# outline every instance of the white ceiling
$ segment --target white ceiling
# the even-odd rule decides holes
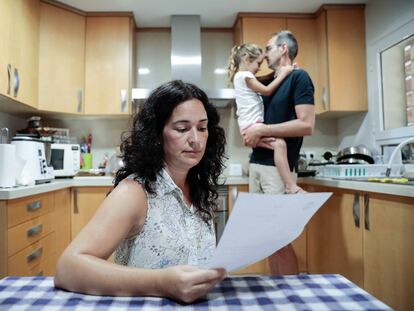
[[[370,0],[208,0],[204,1],[196,0],[59,0],[59,1],[84,11],[133,11],[135,18],[138,27],[170,27],[170,16],[177,14],[193,14],[201,16],[201,27],[232,27],[238,12],[262,12],[269,13],[273,12],[306,13],[314,13],[323,3],[338,4],[366,3]]]

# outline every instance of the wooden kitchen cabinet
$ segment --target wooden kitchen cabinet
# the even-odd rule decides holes
[[[1,94],[14,99],[29,106],[37,107],[38,99],[38,77],[39,33],[39,21],[40,5],[38,0],[4,0],[0,2],[0,24],[1,28],[0,39],[0,76],[0,92]]]
[[[76,236],[89,221],[95,213],[101,204],[112,187],[77,187],[72,189],[73,193],[73,205],[71,215],[71,222],[72,226],[71,231],[71,239],[73,240]]]
[[[238,45],[245,43],[254,43],[259,45],[264,50],[270,37],[276,32],[287,28],[287,19],[279,14],[267,14],[245,13],[240,13],[237,18],[234,28],[234,42]],[[266,60],[264,61],[261,66],[257,76],[269,74],[272,71],[268,68]]]
[[[365,28],[364,5],[343,6],[331,5],[326,5],[321,8],[317,14],[316,22],[317,24],[317,49],[319,57],[318,62],[320,72],[320,76],[319,80],[320,86],[315,93],[315,99],[317,114],[324,116],[342,116],[350,113],[367,111],[368,107],[367,96],[365,38]]]
[[[10,82],[11,84],[9,77],[8,79],[7,65],[11,63],[10,49],[9,40],[10,40],[12,12],[11,9],[11,1],[1,1],[0,4],[0,59],[0,94],[7,95],[8,90],[9,86],[11,90]]]
[[[313,186],[307,185],[306,190],[310,192],[334,192],[330,198],[317,212],[311,219],[307,226],[307,261],[309,273],[338,273],[344,276],[358,285],[362,287],[364,283],[363,242],[363,230],[361,229],[363,225],[362,204],[361,206],[362,195],[358,192],[341,190],[318,186]],[[356,224],[355,219],[359,220]]]
[[[414,245],[412,238],[414,235],[414,198],[369,193],[365,195],[365,207],[367,223],[364,230],[364,288],[370,293],[396,310],[411,310],[414,305],[414,291],[413,287],[414,281],[413,263],[414,253]]]
[[[134,74],[135,70],[132,68],[133,58],[134,23],[132,16],[90,16],[88,15],[86,19],[85,84],[85,104],[84,113],[90,115],[126,115],[131,113],[131,92]]]
[[[56,250],[57,258],[62,254],[66,247],[70,244],[71,240],[71,210],[72,202],[71,189],[63,189],[54,192],[54,200],[56,219],[56,226],[55,230],[57,239],[56,240]]]
[[[365,192],[312,185],[304,185],[308,192],[333,192],[333,195],[312,218],[308,226],[308,265],[309,273],[340,273],[364,289],[396,310],[411,310],[414,303],[414,291],[412,285],[414,281],[414,274],[411,269],[414,256],[414,244],[411,239],[414,234],[414,198]],[[359,227],[355,223],[355,218],[359,219]],[[360,217],[355,217],[354,212]]]
[[[249,42],[260,44],[263,49],[272,34],[281,30],[288,29],[294,33],[298,41],[299,49],[298,55],[295,60],[299,66],[308,72],[315,86],[315,96],[316,114],[325,117],[338,117],[357,112],[363,112],[368,110],[367,95],[365,41],[365,28],[364,5],[324,5],[314,14],[252,13],[240,13],[233,28],[235,45]],[[267,67],[267,63],[264,61],[258,76],[267,74],[271,71]]]
[[[315,42],[317,42],[317,34],[316,19],[308,17],[309,18],[287,18],[287,29],[293,32],[298,42],[299,47],[299,51],[297,56],[294,62],[296,62],[300,68],[304,69],[309,75],[313,83],[315,90],[315,94],[317,94],[320,87],[320,71],[319,73],[320,66],[318,62],[318,51],[315,47]]]
[[[317,33],[316,20],[312,14],[292,14],[288,15],[278,14],[240,13],[234,27],[234,38],[235,44],[247,43],[249,42],[259,44],[264,50],[270,37],[275,33],[279,31],[288,29],[294,33],[299,43],[299,52],[295,62],[302,68],[308,72],[314,84],[315,89],[319,88],[319,67],[317,62],[318,58],[318,52],[316,48]],[[265,75],[271,72],[266,61],[262,63],[258,76]]]
[[[29,276],[32,275],[53,275],[55,272],[56,260],[70,241],[70,189],[64,189],[56,191],[17,199],[4,201],[0,201],[0,278],[9,275]]]
[[[83,113],[84,107],[83,102],[84,96],[85,74],[85,38],[86,16],[43,2],[40,5],[40,28],[39,51],[39,103],[38,108],[47,111],[77,114],[78,113]]]

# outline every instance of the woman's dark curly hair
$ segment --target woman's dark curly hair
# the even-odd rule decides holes
[[[190,169],[187,177],[192,203],[203,220],[207,222],[212,219],[216,206],[218,178],[224,168],[225,150],[225,136],[224,131],[219,125],[219,116],[214,106],[210,103],[206,94],[195,85],[178,80],[174,80],[160,86],[152,92],[133,119],[132,128],[123,139],[121,146],[121,150],[124,167],[116,172],[115,187],[124,179],[130,175],[135,173],[135,180],[141,180],[145,189],[149,193],[154,193],[154,184],[157,175],[164,166],[163,131],[165,125],[176,107],[183,102],[193,99],[197,99],[201,101],[207,113],[208,123],[208,138],[204,156],[198,164]]]

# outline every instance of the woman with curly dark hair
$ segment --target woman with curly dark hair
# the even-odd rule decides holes
[[[154,90],[133,119],[132,129],[122,143],[121,149],[125,166],[116,173],[115,186],[91,220],[68,247],[59,260],[55,280],[55,286],[84,293],[110,295],[140,295],[163,296],[190,302],[205,294],[226,275],[223,269],[199,269],[210,259],[215,247],[213,220],[217,192],[215,188],[223,168],[225,140],[224,131],[219,125],[219,116],[204,92],[194,85],[177,80],[164,84]],[[115,265],[105,260],[115,251]]]

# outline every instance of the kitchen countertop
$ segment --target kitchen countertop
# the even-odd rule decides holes
[[[49,183],[32,186],[23,186],[12,188],[0,189],[0,200],[7,200],[14,199],[72,187],[112,187],[113,177],[109,176],[89,176],[87,177],[79,177],[64,179],[56,179]],[[343,180],[319,177],[298,178],[299,183],[316,185],[346,189],[387,194],[401,196],[414,197],[414,186],[410,185],[403,185],[384,183],[356,181],[354,180]],[[232,185],[248,185],[248,176],[235,177],[231,176],[226,177],[224,176],[219,179],[219,184]]]
[[[111,187],[113,184],[113,176],[81,176],[83,177],[78,177],[63,179],[56,179],[48,183],[31,186],[22,186],[11,188],[0,189],[0,200],[9,200],[43,193],[73,187]],[[234,177],[226,177],[224,176],[219,178],[219,183],[227,185],[239,185],[248,184],[248,176]]]
[[[299,178],[298,183],[331,187],[361,191],[394,195],[399,196],[414,197],[414,186],[410,185],[399,184],[395,184],[376,182],[360,181],[328,178],[320,177],[308,177],[304,178]]]

